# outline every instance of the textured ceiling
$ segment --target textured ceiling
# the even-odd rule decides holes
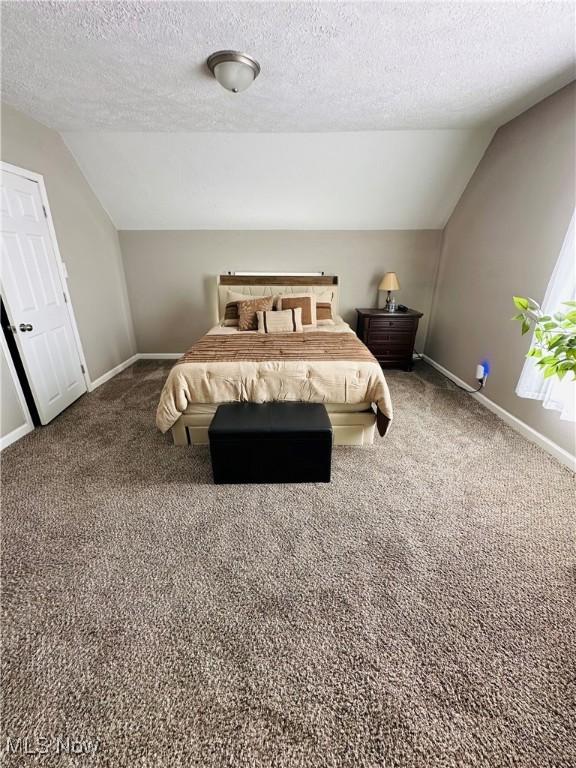
[[[378,130],[394,128],[464,127],[482,124],[500,124],[568,82],[574,75],[574,4],[559,2],[381,2],[122,2],[3,2],[3,99],[57,130],[288,132]],[[210,53],[221,48],[241,49],[259,59],[263,72],[251,88],[238,96],[224,91],[207,72],[204,63]]]

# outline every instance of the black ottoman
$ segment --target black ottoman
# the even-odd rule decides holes
[[[209,428],[209,436],[214,482],[218,484],[229,483],[281,483],[330,482],[332,441],[332,427],[325,408],[322,404],[292,402],[234,403],[220,405]]]

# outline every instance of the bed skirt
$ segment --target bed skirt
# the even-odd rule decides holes
[[[373,443],[375,434],[376,416],[369,403],[352,404],[325,404],[333,429],[334,445],[365,445]],[[195,404],[188,407],[171,429],[174,444],[178,446],[186,446],[190,444],[208,444],[208,429],[219,404]]]

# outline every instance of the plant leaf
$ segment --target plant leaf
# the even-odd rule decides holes
[[[564,338],[563,334],[556,334],[548,340],[547,345],[548,349],[551,350],[558,346],[563,339]]]
[[[518,309],[523,310],[528,310],[530,305],[529,304],[529,300],[526,298],[514,296],[513,299],[515,305]]]

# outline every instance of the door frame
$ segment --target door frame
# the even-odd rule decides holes
[[[91,391],[92,385],[75,316],[72,299],[67,283],[68,276],[66,267],[61,255],[49,203],[43,175],[0,160],[0,172],[8,172],[37,183],[40,194],[41,202],[43,206],[51,243],[54,253],[62,290],[65,297],[67,310],[70,321],[74,339],[82,368],[82,373],[86,386],[87,392]],[[4,298],[7,312],[12,315],[5,293]]]

